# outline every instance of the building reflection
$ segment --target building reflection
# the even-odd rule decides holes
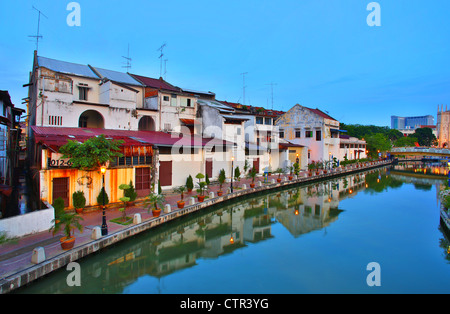
[[[388,188],[394,188],[402,184],[406,178],[391,174],[389,168],[382,168],[313,184],[274,192],[253,197],[224,206],[217,206],[208,210],[196,213],[119,243],[113,248],[87,258],[83,260],[82,271],[83,293],[119,293],[142,276],[150,276],[160,279],[172,273],[195,266],[199,259],[216,259],[246,247],[248,243],[258,243],[273,238],[272,228],[275,223],[281,224],[294,237],[299,237],[310,232],[322,229],[337,221],[342,210],[338,208],[341,200],[354,196],[362,191],[369,193],[376,193]],[[68,287],[66,281],[67,272],[61,272],[61,276],[52,276],[52,283],[39,286],[39,293],[76,293],[78,287]]]

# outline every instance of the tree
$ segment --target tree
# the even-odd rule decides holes
[[[394,142],[394,147],[414,147],[416,142],[418,142],[417,138],[410,136],[406,137],[404,137],[400,138]]]
[[[384,134],[378,133],[377,134],[371,135],[366,138],[367,148],[370,157],[374,158],[378,157],[378,153],[380,152],[389,151],[392,146],[390,141]]]
[[[436,144],[436,136],[432,133],[432,129],[430,128],[419,128],[414,131],[416,132],[411,135],[416,138],[420,146],[428,146],[428,147]]]
[[[83,143],[74,140],[70,140],[58,150],[62,154],[62,158],[69,158],[69,162],[71,162],[73,168],[77,168],[83,170],[95,170],[109,161],[113,161],[114,158],[123,156],[120,152],[120,145],[125,141],[121,140],[113,140],[107,139],[103,134],[98,136],[90,138]]]

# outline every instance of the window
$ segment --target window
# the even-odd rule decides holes
[[[177,96],[176,94],[172,94],[171,97],[171,106],[177,106]]]
[[[318,130],[316,132],[316,141],[321,141],[321,132],[322,131]]]
[[[237,135],[241,135],[241,129],[239,126],[237,129]]]
[[[296,138],[300,138],[301,136],[301,130],[300,129],[296,129],[295,132],[295,136]]]
[[[49,116],[49,120],[48,124],[51,125],[62,125],[62,116]]]
[[[86,87],[78,86],[79,90],[79,100],[87,101],[88,99],[88,88]]]
[[[272,123],[272,119],[270,118],[265,118],[265,125],[271,125]]]
[[[169,101],[169,96],[163,96],[163,101]]]
[[[279,130],[279,138],[284,138],[284,130]]]
[[[305,130],[305,137],[308,138],[312,138],[313,134],[312,136],[312,131],[311,130],[307,130],[306,132]]]
[[[256,124],[263,124],[263,117],[256,117]]]
[[[191,107],[191,99],[187,99],[187,107]]]

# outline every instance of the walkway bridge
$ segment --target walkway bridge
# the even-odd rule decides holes
[[[412,156],[433,157],[435,158],[438,157],[449,159],[450,159],[450,149],[444,148],[417,147],[393,147],[389,153],[391,156],[394,155]]]

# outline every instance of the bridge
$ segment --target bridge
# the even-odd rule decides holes
[[[398,155],[411,156],[438,157],[449,158],[450,160],[450,149],[444,148],[422,147],[393,147],[390,152],[387,152],[391,155]]]

